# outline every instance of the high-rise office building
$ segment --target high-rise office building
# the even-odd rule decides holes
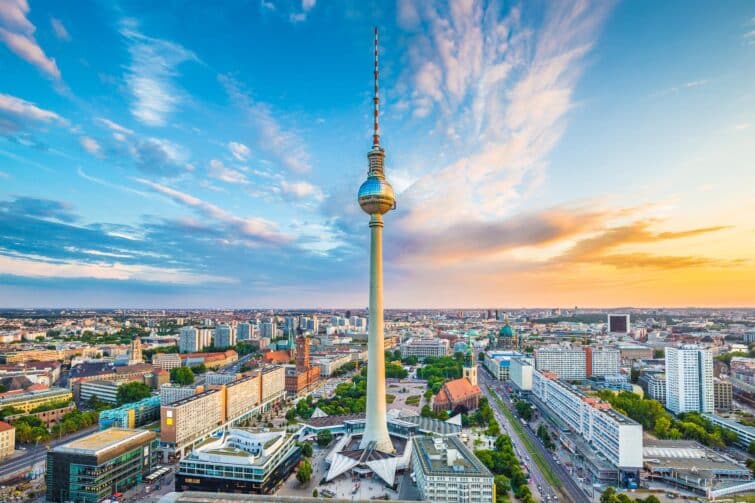
[[[220,324],[215,327],[214,343],[214,347],[219,348],[227,348],[236,345],[236,338],[233,329],[229,325],[225,324]]]
[[[198,352],[202,349],[199,344],[198,330],[191,326],[185,326],[180,329],[179,336],[179,352],[186,353]]]
[[[676,414],[692,411],[707,413],[714,413],[714,396],[713,363],[711,352],[696,345],[685,345],[678,348],[668,347],[665,350],[666,378],[666,397],[668,410]]]

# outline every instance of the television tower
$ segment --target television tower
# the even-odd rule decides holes
[[[384,338],[382,232],[383,228],[383,215],[396,207],[394,191],[384,174],[384,164],[385,152],[380,144],[378,78],[378,31],[375,27],[374,36],[374,86],[373,109],[373,143],[368,155],[368,177],[358,191],[358,201],[363,211],[370,215],[370,280],[369,303],[368,359],[366,410],[366,422],[360,448],[365,449],[371,446],[380,451],[391,453],[394,449],[388,433],[386,409]]]

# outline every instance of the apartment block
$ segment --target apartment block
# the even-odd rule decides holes
[[[665,348],[667,409],[676,414],[693,411],[711,414],[714,410],[713,363],[711,352],[707,350],[694,345],[685,345],[679,348],[669,347]]]
[[[541,348],[535,350],[535,370],[542,372],[551,372],[557,374],[561,380],[584,380],[587,376],[587,354],[582,348],[569,348],[558,346],[550,346]]]
[[[572,430],[583,438],[596,453],[603,457],[620,471],[624,477],[629,476],[636,478],[643,464],[643,437],[642,426],[635,421],[613,410],[609,404],[594,397],[588,397],[552,373],[535,371],[533,375],[533,395]]]

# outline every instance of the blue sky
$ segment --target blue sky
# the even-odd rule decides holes
[[[398,192],[398,211],[386,217],[386,302],[387,306],[687,305],[753,305],[750,281],[755,278],[752,188],[755,169],[755,6],[750,2],[450,2],[247,1],[222,3],[78,2],[3,0],[0,11],[0,306],[276,307],[363,306],[367,303],[367,218],[356,205],[355,193],[365,174],[370,135],[372,26],[381,27],[381,121],[389,177]]]

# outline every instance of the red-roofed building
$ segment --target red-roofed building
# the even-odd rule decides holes
[[[263,354],[263,360],[267,363],[283,364],[287,364],[292,358],[292,357],[288,350],[278,350],[274,351],[269,351]]]
[[[433,400],[433,411],[436,412],[454,410],[461,406],[468,411],[474,410],[478,407],[481,394],[481,390],[479,386],[470,382],[467,378],[460,378],[445,383]]]

